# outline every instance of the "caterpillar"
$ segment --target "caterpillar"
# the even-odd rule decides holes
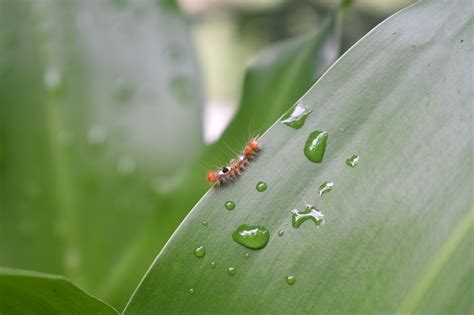
[[[238,176],[246,169],[249,164],[249,162],[255,158],[257,153],[261,150],[261,146],[256,138],[252,138],[247,144],[240,156],[236,159],[230,161],[229,165],[223,167],[218,171],[213,170],[213,171],[208,172],[207,177],[208,182],[212,184],[216,184],[221,185],[225,184],[233,180]]]

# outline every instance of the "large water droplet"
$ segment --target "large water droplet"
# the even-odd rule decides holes
[[[135,170],[136,166],[135,162],[131,157],[127,156],[122,156],[118,159],[117,166],[117,170],[120,174],[124,176],[131,175]]]
[[[264,182],[258,182],[256,186],[256,190],[260,192],[262,192],[266,190],[267,188],[267,184]]]
[[[106,138],[106,134],[104,129],[102,127],[98,126],[94,126],[90,128],[88,132],[88,142],[92,145],[101,145],[105,142]]]
[[[225,208],[228,210],[233,210],[235,207],[235,203],[232,201],[227,201],[225,204]]]
[[[319,190],[319,196],[321,196],[325,193],[329,192],[335,187],[334,182],[330,181],[330,182],[327,181],[320,185]]]
[[[286,277],[286,281],[288,285],[292,285],[294,284],[296,280],[294,276],[290,275]]]
[[[230,276],[234,276],[236,273],[236,268],[234,267],[229,267],[228,270],[228,275]]]
[[[283,117],[281,122],[295,129],[299,129],[304,126],[305,121],[308,116],[312,111],[311,109],[308,109],[304,107],[303,103],[299,102],[300,103],[297,103],[295,107],[290,109]]]
[[[61,72],[58,68],[54,67],[49,67],[46,71],[43,78],[46,88],[50,91],[57,91],[61,85],[62,81],[62,76]]]
[[[310,205],[307,205],[305,210],[300,211],[296,209],[292,209],[292,225],[294,228],[298,228],[302,223],[308,220],[308,219],[313,221],[317,226],[320,225],[323,220],[324,216],[324,214],[317,209]]]
[[[201,246],[197,247],[194,252],[195,256],[199,258],[201,258],[205,256],[205,248],[202,244]]]
[[[265,227],[261,226],[256,226],[243,224],[238,227],[232,234],[232,238],[238,243],[246,247],[253,249],[260,249],[266,246],[269,240],[269,232]]]
[[[309,136],[306,142],[304,149],[304,153],[307,158],[311,161],[317,163],[321,163],[323,159],[324,151],[325,153],[326,144],[328,137],[328,133],[324,131],[313,131]]]
[[[181,105],[188,105],[191,103],[193,95],[192,94],[192,88],[191,84],[190,79],[184,76],[177,76],[170,81],[170,89],[173,95],[177,102]]]
[[[348,159],[346,160],[346,164],[352,167],[354,167],[358,165],[359,161],[359,156],[357,155],[353,155]]]

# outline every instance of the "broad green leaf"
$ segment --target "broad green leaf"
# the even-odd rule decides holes
[[[142,1],[138,3],[118,0],[84,1],[19,1],[1,0],[0,5],[0,123],[1,127],[0,192],[1,207],[0,220],[0,265],[29,269],[65,275],[79,285],[120,307],[125,302],[153,257],[174,229],[174,221],[169,219],[172,209],[164,207],[161,192],[163,183],[176,181],[175,175],[199,154],[203,146],[201,132],[202,90],[187,26],[181,15],[166,1],[164,10],[158,1]],[[156,240],[129,269],[123,271],[122,265],[144,224],[156,216],[161,218],[155,230]]]
[[[59,276],[15,269],[0,268],[0,313],[5,314],[118,314],[113,308],[83,291],[64,278]]]
[[[313,111],[302,128],[297,130],[278,122],[261,138],[262,152],[245,173],[231,185],[212,189],[193,209],[158,256],[127,306],[124,314],[167,313],[308,313],[337,314],[360,313],[369,314],[392,313],[473,313],[472,298],[474,293],[467,277],[472,277],[472,251],[467,250],[474,236],[474,214],[472,200],[472,90],[472,45],[473,11],[470,1],[433,0],[418,3],[389,18],[352,47],[299,101]],[[264,249],[250,250],[232,240],[232,232],[242,224],[263,226],[270,231],[270,240]],[[311,162],[303,152],[309,135],[316,130],[329,133],[322,163]],[[309,219],[298,228],[292,227],[292,209],[304,210],[307,202],[324,213],[324,223],[318,226]],[[319,196],[320,185],[328,181],[335,182],[332,190]],[[268,190],[259,193],[255,188],[258,181],[267,182]],[[359,156],[358,165],[352,168],[345,162],[354,155]],[[206,255],[198,259],[193,251],[203,244]],[[223,203],[233,200],[237,206],[232,211],[226,210]],[[294,276],[295,284],[288,285],[286,276]],[[235,268],[235,275],[229,276],[229,267]]]

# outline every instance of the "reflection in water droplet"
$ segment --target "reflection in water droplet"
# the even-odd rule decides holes
[[[284,231],[283,230],[279,230],[278,232],[278,236],[280,236],[280,237],[284,235]]]
[[[245,258],[249,258],[250,256],[249,252],[248,254],[247,252],[244,256]]]
[[[43,78],[46,88],[51,91],[56,91],[60,86],[62,81],[62,77],[61,73],[59,69],[55,67],[51,67],[46,70],[46,71]]]
[[[312,110],[304,107],[303,103],[299,102],[298,102],[295,107],[291,108],[283,117],[281,122],[295,129],[300,129],[304,124],[306,119],[311,112],[312,114]]]
[[[334,182],[330,181],[330,182],[325,181],[319,188],[319,196],[321,196],[325,193],[330,192],[334,187]]]
[[[269,240],[269,233],[267,229],[261,225],[257,226],[243,224],[238,227],[232,234],[233,240],[242,245],[249,248],[254,249],[260,249],[266,246]]]
[[[202,220],[202,225],[206,227],[208,226],[208,223],[205,219],[203,222]]]
[[[229,267],[228,269],[228,273],[230,276],[234,276],[236,273],[236,268],[234,267]]]
[[[267,184],[264,182],[258,182],[256,186],[256,190],[260,192],[262,192],[266,190],[267,188]]]
[[[323,220],[324,214],[317,209],[310,205],[307,205],[305,210],[300,211],[296,209],[292,209],[292,225],[294,228],[298,228],[302,223],[309,219],[313,221],[317,226],[320,225]]]
[[[134,172],[136,167],[135,162],[131,157],[127,156],[122,156],[118,159],[117,166],[117,170],[122,176],[130,175]]]
[[[173,95],[177,102],[181,105],[190,105],[192,100],[193,95],[192,94],[192,85],[190,79],[184,76],[177,76],[170,81],[170,89]]]
[[[190,287],[189,292],[190,294],[194,294],[195,293],[195,289],[191,288]]]
[[[196,248],[194,252],[196,257],[201,258],[205,256],[205,247],[202,245],[197,248]]]
[[[210,264],[211,268],[215,268],[216,267],[216,263],[214,261],[210,262]]]
[[[292,285],[294,284],[296,280],[294,276],[290,275],[286,277],[286,281],[288,285]]]
[[[346,164],[352,167],[354,167],[358,165],[359,161],[359,156],[356,155],[352,155],[352,157],[346,160]]]
[[[106,139],[106,135],[105,131],[102,127],[98,126],[94,126],[90,128],[88,132],[88,142],[92,145],[100,145],[104,143]]]
[[[304,149],[304,153],[307,158],[311,161],[316,163],[320,163],[322,162],[328,137],[328,133],[324,131],[313,131],[309,136],[306,142]]]
[[[227,201],[225,204],[225,208],[228,210],[233,210],[235,207],[235,203],[232,201]]]

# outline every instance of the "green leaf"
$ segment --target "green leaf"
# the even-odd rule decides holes
[[[278,122],[261,138],[262,152],[243,175],[231,185],[212,189],[193,209],[158,256],[127,306],[124,314],[165,313],[358,313],[370,314],[391,313],[471,313],[474,309],[471,298],[474,293],[468,279],[472,279],[472,251],[468,249],[474,236],[474,211],[472,207],[472,167],[470,159],[473,141],[471,126],[472,99],[471,66],[473,16],[470,1],[437,0],[418,3],[389,18],[352,47],[301,99],[301,104],[313,111],[300,130]],[[269,245],[259,250],[250,250],[232,240],[232,232],[241,224],[264,226],[270,233]],[[313,163],[303,153],[308,136],[315,131],[325,131],[329,134],[322,163]],[[309,202],[324,215],[324,223],[317,228],[315,215],[297,228],[292,227],[292,208],[301,212]],[[328,181],[335,183],[331,191],[319,195],[319,186]],[[197,258],[192,251],[202,244],[207,252],[203,258]],[[260,180],[268,183],[267,191],[258,192],[255,187]],[[354,155],[359,155],[358,165],[351,167],[345,162]],[[237,206],[231,211],[225,210],[224,202],[233,200]],[[228,267],[234,267],[236,275],[228,276]]]
[[[59,276],[15,269],[0,268],[0,313],[5,314],[118,314],[113,308],[83,291],[64,278]]]
[[[203,147],[201,117],[203,100],[198,71],[186,23],[177,10],[161,9],[158,1],[73,1],[0,1],[0,128],[0,188],[1,212],[0,265],[66,275],[79,285],[119,307],[124,304],[152,259],[174,229],[175,221],[169,219],[171,210],[164,206],[161,191],[179,180],[180,171],[200,154]],[[130,268],[124,271],[122,266],[142,227],[155,216],[162,218],[155,232],[156,239]]]

